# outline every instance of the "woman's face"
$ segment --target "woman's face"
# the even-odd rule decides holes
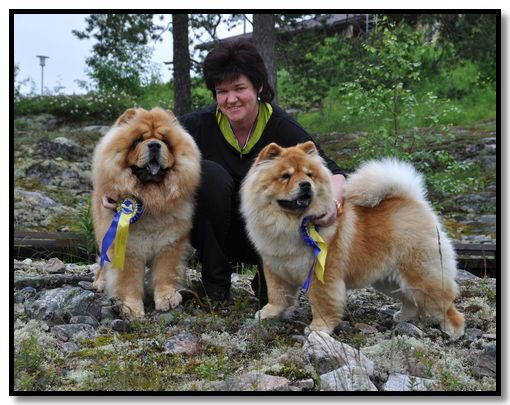
[[[228,119],[232,123],[251,125],[256,119],[258,112],[258,101],[257,99],[258,93],[247,76],[241,74],[238,78],[232,81],[226,81],[215,86],[216,94],[216,100],[221,111]]]

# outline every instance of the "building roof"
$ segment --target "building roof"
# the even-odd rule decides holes
[[[280,32],[286,33],[298,30],[309,30],[321,28],[325,26],[331,28],[339,28],[352,22],[360,22],[366,20],[369,14],[329,14],[331,15],[326,15],[301,21],[294,25],[290,25],[283,28]],[[210,48],[219,42],[228,41],[243,38],[251,40],[252,36],[252,32],[247,32],[249,33],[240,34],[224,38],[216,42],[211,41],[196,45],[195,48],[202,50]]]

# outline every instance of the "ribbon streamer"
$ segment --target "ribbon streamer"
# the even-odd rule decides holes
[[[139,218],[143,212],[143,203],[134,197],[128,196],[118,203],[115,211],[116,213],[111,224],[106,233],[102,242],[100,258],[100,267],[103,268],[105,261],[111,262],[107,255],[107,251],[114,242],[114,253],[112,267],[123,270],[129,230],[129,225],[135,223]]]
[[[302,288],[307,292],[311,281],[312,273],[315,271],[316,276],[322,284],[324,281],[325,264],[327,255],[327,245],[318,232],[318,227],[311,224],[311,217],[305,217],[302,222],[300,228],[300,233],[303,240],[308,247],[312,248],[314,256],[314,260],[311,267],[306,280]]]

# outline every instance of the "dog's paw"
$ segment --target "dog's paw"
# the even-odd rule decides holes
[[[155,296],[155,307],[157,311],[165,312],[169,310],[178,306],[182,301],[182,296],[179,292],[175,290],[168,291],[169,292]]]
[[[92,271],[94,274],[94,280],[92,285],[93,289],[99,292],[104,291],[105,287],[105,277],[104,272],[96,262],[92,267]]]
[[[122,312],[128,317],[132,319],[136,319],[143,318],[145,315],[143,301],[135,299],[126,299],[122,301]]]
[[[100,292],[104,291],[105,287],[105,282],[103,277],[93,280],[92,287],[95,291]]]
[[[304,332],[305,335],[308,335],[313,332],[324,332],[330,335],[333,331],[334,327],[330,326],[323,322],[312,322],[309,326],[305,327]]]
[[[411,320],[414,320],[418,318],[418,314],[416,310],[404,308],[394,313],[393,318],[394,322],[398,323],[399,322],[403,322]]]
[[[277,317],[281,315],[284,311],[286,308],[279,307],[271,304],[266,304],[261,310],[257,311],[254,317],[255,319],[259,319],[259,320]]]

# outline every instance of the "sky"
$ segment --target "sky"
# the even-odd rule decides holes
[[[49,56],[44,67],[44,85],[50,92],[54,92],[57,87],[64,86],[63,94],[83,93],[85,91],[78,86],[77,80],[87,80],[85,59],[90,56],[94,40],[81,40],[72,34],[73,29],[83,31],[86,25],[85,20],[88,14],[16,14],[14,18],[14,61],[20,68],[17,80],[32,79],[21,89],[24,93],[28,92],[33,88],[39,95],[41,87],[41,72],[40,59],[35,55],[42,55]],[[163,80],[168,81],[172,74],[163,62],[172,60],[172,40],[171,33],[167,31],[162,37],[163,41],[156,44],[153,56],[153,61],[159,68]],[[218,36],[222,38],[242,33],[244,28],[240,25],[229,32],[224,25],[218,31]],[[251,24],[246,24],[247,31],[251,31]]]

